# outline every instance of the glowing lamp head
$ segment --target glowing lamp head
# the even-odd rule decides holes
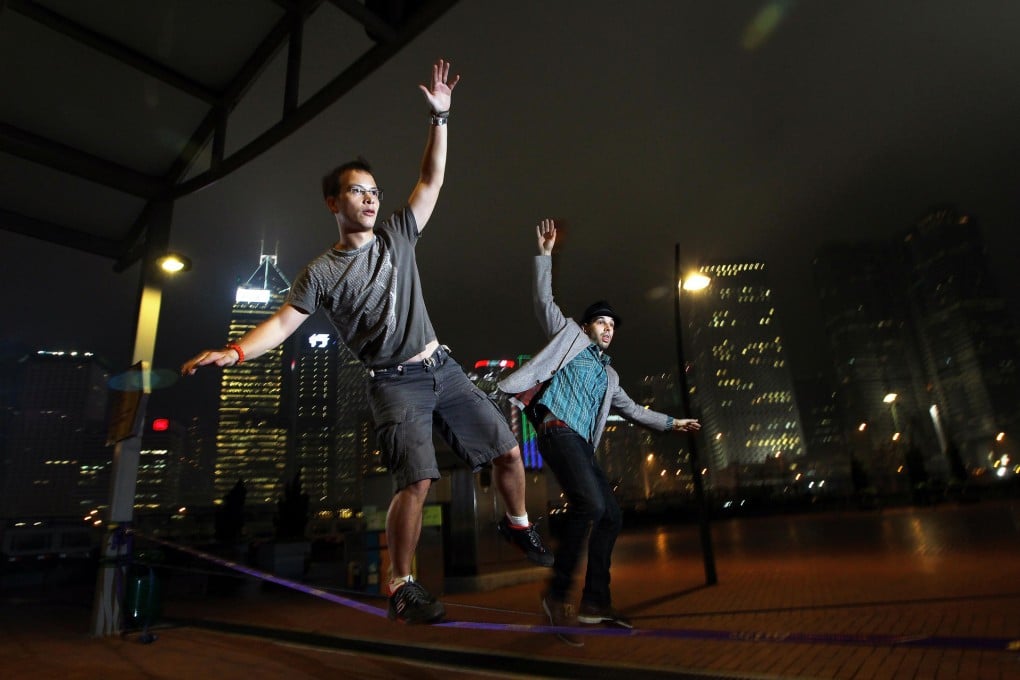
[[[191,266],[190,260],[186,257],[178,253],[168,253],[157,259],[156,264],[162,271],[171,274],[178,273],[184,271],[190,270]]]
[[[682,280],[681,284],[683,289],[691,292],[706,289],[710,284],[712,279],[708,276],[700,273],[693,273]]]

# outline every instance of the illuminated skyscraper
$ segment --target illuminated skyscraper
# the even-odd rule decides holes
[[[889,471],[901,466],[904,448],[918,448],[931,475],[944,476],[949,473],[946,453],[951,444],[961,452],[968,467],[996,469],[1009,454],[1011,434],[1020,427],[1020,339],[988,264],[984,243],[975,218],[943,205],[928,212],[897,239],[884,242],[827,245],[815,259],[815,275],[836,367],[841,404],[849,421],[852,448],[870,448]]]
[[[817,251],[814,261],[814,279],[833,363],[838,411],[837,416],[851,452],[867,469],[875,485],[886,490],[896,486],[904,458],[906,420],[913,414],[926,411],[930,397],[915,337],[907,295],[906,276],[898,243],[877,243],[828,244]],[[930,440],[931,428],[913,427],[910,439],[915,445]],[[885,401],[888,394],[897,394],[895,403]]]
[[[302,469],[302,485],[313,507],[320,507],[328,503],[330,497],[334,447],[333,442],[338,394],[335,367],[339,344],[327,334],[312,334],[302,333],[299,338],[291,370],[287,372],[293,381],[291,393],[293,405],[291,427],[295,464]]]
[[[90,353],[39,351],[26,356],[18,363],[13,396],[13,407],[8,414],[7,446],[0,454],[0,517],[33,516],[39,517],[76,516],[107,504],[109,497],[109,475],[113,449],[106,446],[107,424],[106,412],[110,374],[105,365]]]
[[[287,342],[256,358],[222,369],[214,489],[215,498],[222,498],[241,478],[246,483],[248,503],[274,503],[282,491],[282,483],[287,473],[287,434],[286,419],[282,411],[282,375],[285,349],[293,343]],[[277,256],[262,254],[258,267],[244,284],[238,287],[231,315],[228,342],[236,340],[272,315],[285,299],[291,284],[277,267]]]
[[[182,500],[187,482],[194,482],[200,487],[200,483],[193,474],[187,481],[184,477],[193,463],[189,450],[189,432],[185,426],[168,418],[156,416],[148,418],[143,427],[135,494],[135,509],[141,511],[176,508],[186,503]]]
[[[949,206],[943,206],[930,211],[916,222],[905,238],[911,288],[910,293],[917,315],[924,360],[933,380],[942,413],[939,432],[947,444],[951,438],[972,463],[993,468],[1010,458],[1008,448],[1001,445],[999,432],[1015,441],[1020,424],[1020,338],[989,266],[984,242],[976,219]],[[916,415],[921,421],[927,413]]]
[[[694,399],[701,412],[693,415],[701,418],[711,466],[715,473],[731,466],[763,464],[778,457],[787,461],[804,453],[802,429],[793,389],[793,381],[777,317],[774,297],[767,280],[766,266],[762,261],[704,265],[699,272],[712,278],[708,288],[682,297],[682,312],[686,327],[684,335],[692,350],[688,355],[692,364]]]
[[[337,337],[329,333],[306,333],[299,336],[292,373],[294,414],[293,427],[294,462],[302,471],[303,485],[313,507],[320,509],[331,509],[360,505],[362,476],[379,464],[370,456],[371,434],[369,409],[365,400],[367,373],[363,365]]]
[[[388,474],[381,462],[366,392],[368,377],[365,367],[349,349],[338,340],[334,340],[337,346],[334,368],[337,387],[336,417],[334,435],[334,465],[332,477],[331,501],[339,506],[362,505],[363,480],[366,476]]]

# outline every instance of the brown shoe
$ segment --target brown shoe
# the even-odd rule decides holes
[[[549,620],[551,626],[562,628],[576,627],[577,622],[572,605],[554,599],[547,594],[542,600],[542,607]],[[578,647],[584,646],[584,641],[577,636],[565,631],[560,631],[555,634],[561,641],[571,646]]]
[[[630,619],[610,606],[601,607],[594,605],[582,602],[578,615],[578,621],[582,624],[593,625],[591,624],[607,623],[625,628],[632,629],[633,625]]]

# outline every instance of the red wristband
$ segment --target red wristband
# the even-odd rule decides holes
[[[238,354],[238,358],[235,365],[242,363],[245,359],[245,355],[240,345],[236,343],[229,343],[226,345],[226,349],[232,349]]]

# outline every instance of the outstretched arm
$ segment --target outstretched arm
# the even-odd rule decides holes
[[[206,350],[184,363],[181,368],[181,375],[193,375],[198,367],[213,364],[220,367],[229,366],[258,357],[284,342],[309,316],[286,302],[274,315],[254,328],[232,344],[240,347],[243,355],[232,347],[221,349]]]
[[[700,422],[693,419],[677,419],[660,412],[653,411],[635,403],[621,387],[617,386],[611,401],[612,408],[628,419],[655,430],[662,431],[673,431],[694,432],[700,430]]]
[[[416,221],[420,233],[424,229],[435,208],[444,179],[447,153],[448,121],[452,98],[452,91],[460,79],[459,75],[449,77],[450,63],[440,59],[433,65],[430,86],[419,85],[431,108],[431,124],[418,182],[413,190],[408,202]]]

